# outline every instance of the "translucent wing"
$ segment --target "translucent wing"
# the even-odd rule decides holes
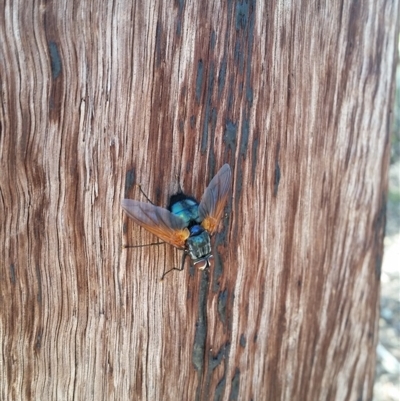
[[[185,226],[185,222],[181,219],[166,209],[149,204],[129,199],[123,199],[121,205],[128,216],[141,226],[164,241],[178,248],[184,248],[186,239],[190,236],[189,230]]]
[[[228,196],[231,185],[231,170],[229,165],[225,163],[213,178],[203,194],[199,207],[199,216],[202,221],[202,226],[212,235],[217,230]]]

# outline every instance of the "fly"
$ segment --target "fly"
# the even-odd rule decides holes
[[[190,256],[193,265],[201,270],[207,268],[213,260],[210,238],[217,230],[221,219],[231,185],[231,170],[229,164],[224,164],[208,185],[199,204],[196,199],[181,192],[170,197],[168,209],[156,206],[152,204],[129,199],[123,199],[121,205],[126,214],[138,224],[162,240],[183,251],[183,255],[180,269],[174,268],[164,273],[161,279],[169,272],[173,270],[183,271],[186,256]]]

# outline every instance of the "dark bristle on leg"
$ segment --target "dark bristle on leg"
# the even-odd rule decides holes
[[[182,268],[178,268],[174,267],[163,274],[160,280],[161,282],[167,274],[174,270],[181,271],[185,270],[184,269],[185,260],[187,255],[188,255],[186,251],[184,251],[182,256],[181,267]]]

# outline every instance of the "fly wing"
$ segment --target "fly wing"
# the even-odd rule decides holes
[[[199,207],[199,216],[202,221],[202,226],[212,235],[217,229],[221,219],[231,185],[231,170],[229,165],[225,163],[213,178],[203,194]]]
[[[129,199],[123,199],[121,205],[127,215],[131,218],[138,224],[164,241],[178,248],[184,248],[186,239],[190,236],[189,230],[185,226],[185,222],[181,219],[164,208],[158,207],[151,204]]]

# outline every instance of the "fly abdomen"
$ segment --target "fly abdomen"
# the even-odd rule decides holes
[[[210,237],[207,231],[205,231],[200,225],[195,225],[190,228],[190,237],[186,241],[188,252],[190,256],[193,261],[204,258],[211,254],[211,248]]]

